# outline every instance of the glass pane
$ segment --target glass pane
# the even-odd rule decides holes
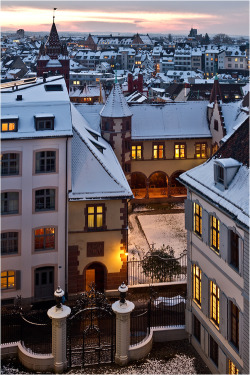
[[[103,211],[103,207],[101,206],[97,206],[97,213],[102,213]]]
[[[88,207],[88,211],[89,215],[90,213],[94,213],[94,207]]]
[[[88,227],[90,228],[94,228],[94,215],[88,215]]]
[[[1,126],[2,131],[8,131],[8,123],[2,123],[2,128]]]
[[[15,130],[15,123],[9,123],[9,131],[11,131]]]
[[[97,214],[97,227],[102,227],[103,225],[103,215],[101,214]]]
[[[8,278],[8,288],[14,288],[15,284],[15,277],[13,276],[9,277]]]

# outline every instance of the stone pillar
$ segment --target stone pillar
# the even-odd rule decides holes
[[[49,309],[47,313],[52,320],[52,354],[54,358],[54,367],[55,373],[61,373],[67,368],[66,347],[66,318],[70,315],[71,309],[67,306],[63,305],[57,301],[57,305]],[[59,286],[55,294],[58,300],[58,296],[62,298],[64,293]]]
[[[128,364],[128,356],[130,341],[130,315],[133,310],[135,306],[132,302],[125,300],[126,291],[128,290],[127,286],[123,283],[118,289],[121,293],[121,300],[116,302],[111,306],[116,315],[116,344],[115,363],[116,363],[122,366]]]

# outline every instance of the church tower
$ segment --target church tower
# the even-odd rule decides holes
[[[100,113],[101,119],[101,129],[102,135],[111,145],[115,153],[117,158],[120,163],[125,174],[130,183],[131,165],[131,123],[132,113],[129,107],[123,94],[120,86],[116,79],[110,94],[105,104]]]
[[[45,44],[42,44],[40,48],[39,55],[37,62],[37,76],[39,77],[43,76],[43,73],[48,73],[54,75],[64,75],[65,81],[69,92],[69,82],[70,60],[69,58],[66,44],[62,44],[59,38],[54,20],[55,16],[53,16],[53,21],[51,29],[50,34]]]

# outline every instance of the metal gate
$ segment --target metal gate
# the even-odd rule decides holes
[[[95,290],[94,285],[92,285],[90,290],[83,293],[77,301],[67,322],[67,351],[68,367],[80,367],[105,363],[110,363],[114,362],[115,348],[115,315],[110,304],[103,293],[101,293]]]

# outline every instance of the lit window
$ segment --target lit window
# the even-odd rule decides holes
[[[55,189],[43,189],[39,190],[36,190],[35,195],[35,210],[36,212],[41,211],[55,210]]]
[[[229,360],[229,374],[235,375],[233,374],[239,374],[239,370],[237,368],[231,360]]]
[[[42,151],[36,153],[36,167],[35,169],[36,173],[48,173],[55,172],[56,170],[56,151]]]
[[[195,148],[195,157],[198,158],[206,158],[207,156],[207,147],[206,143],[196,143]]]
[[[93,206],[88,206],[87,209],[87,226],[88,230],[98,230],[103,229],[104,225],[104,205],[95,205]]]
[[[17,120],[2,120],[1,123],[1,132],[16,132],[18,128],[17,125]]]
[[[212,61],[215,59],[211,58],[211,62]]]
[[[186,153],[186,149],[185,144],[175,144],[175,159],[183,159],[187,156],[185,155]]]
[[[157,144],[153,145],[153,158],[156,159],[163,159],[164,155],[164,145],[162,144]]]
[[[132,148],[132,159],[135,160],[142,159],[142,146],[140,145],[133,145]]]
[[[212,216],[210,217],[211,223],[211,247],[218,253],[219,253],[220,245],[220,225],[219,221],[216,217]]]
[[[5,193],[1,193],[1,214],[3,215],[14,214],[18,214],[19,212],[19,192],[3,192]]]
[[[15,153],[3,153],[5,154],[1,154],[1,175],[3,176],[18,175],[19,173],[19,154]]]
[[[194,204],[194,232],[197,233],[200,237],[202,234],[202,208],[199,204],[195,203]]]
[[[230,320],[231,324],[230,335],[230,340],[234,346],[238,349],[239,349],[239,310],[236,305],[233,304],[231,300],[230,302]]]
[[[18,253],[18,232],[3,232],[5,233],[1,233],[1,255],[7,255],[14,254]]]
[[[1,289],[3,290],[7,289],[11,289],[15,288],[15,271],[5,271],[1,272]]]
[[[55,249],[55,228],[40,228],[35,230],[35,249],[36,251],[43,250],[48,250]]]
[[[238,58],[235,58],[235,62],[239,61],[238,60]]]
[[[220,305],[219,297],[220,291],[217,285],[211,281],[211,297],[210,312],[210,316],[212,321],[218,326],[219,326],[219,310],[220,308],[219,303]]]
[[[199,267],[195,265],[193,265],[193,298],[196,303],[197,301],[197,304],[201,305],[201,271]]]

